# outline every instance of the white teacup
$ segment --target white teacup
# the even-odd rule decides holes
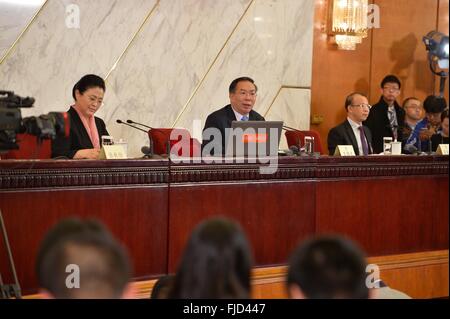
[[[401,149],[402,143],[400,142],[391,142],[391,154],[394,155],[401,155],[402,153],[401,154]]]

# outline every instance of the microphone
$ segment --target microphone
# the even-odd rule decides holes
[[[294,155],[298,155],[296,156],[300,155],[300,151],[298,147],[294,145],[293,145],[289,147],[289,149],[292,153]]]
[[[404,150],[408,153],[411,154],[415,154],[419,153],[417,148],[412,144],[407,144],[404,146]]]
[[[128,118],[127,123],[132,124],[134,124],[142,126],[149,129],[154,129],[154,128],[144,124],[133,121],[129,119]]]
[[[119,119],[118,120],[117,118],[116,123],[125,125],[133,128],[143,132],[148,133],[147,131],[142,129],[130,124],[124,122]]]
[[[150,135],[147,131],[130,124],[126,123],[119,119],[118,119],[115,121],[119,124],[122,124],[133,128],[146,133],[149,137],[149,142],[150,144],[149,151],[148,153],[144,153],[146,157],[147,156],[152,156],[153,154],[153,141]],[[142,149],[141,150],[142,152]]]
[[[296,146],[294,145],[297,151],[298,152],[293,154],[297,155],[301,155],[301,152],[304,151],[304,148],[302,149],[300,141],[300,138],[297,134],[296,139],[297,144]],[[291,131],[296,132],[302,134],[304,134],[301,130],[284,125],[283,124],[282,129],[283,129],[287,131]],[[292,151],[292,146],[290,148]]]
[[[150,132],[151,131],[159,132],[165,139],[166,135],[166,132],[162,131],[164,130],[157,129],[147,125],[133,121],[133,120],[128,119],[126,122],[130,125],[131,124],[139,125],[141,126],[149,129],[148,134],[152,144],[153,146],[153,139]],[[170,157],[170,135],[169,138],[167,138],[165,142],[166,146],[166,151],[168,156]]]
[[[142,148],[141,146],[141,151],[144,155],[144,158],[149,158],[153,155],[150,154],[152,153],[151,148],[147,146],[143,146]]]

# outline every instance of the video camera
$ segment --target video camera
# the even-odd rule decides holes
[[[37,136],[39,140],[50,139],[54,139],[58,136],[68,136],[70,127],[68,113],[53,112],[35,117],[22,118],[20,108],[32,108],[36,99],[28,97],[23,98],[9,91],[0,91],[0,152],[17,149],[19,148],[16,142],[16,134],[25,133],[32,135]]]

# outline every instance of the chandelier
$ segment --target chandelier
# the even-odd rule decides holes
[[[330,0],[329,5],[329,28],[328,28],[330,35],[334,36],[334,39],[339,49],[346,50],[356,50],[356,45],[361,43],[363,38],[366,38],[368,34],[368,0]]]

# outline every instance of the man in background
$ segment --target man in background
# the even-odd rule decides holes
[[[338,236],[322,236],[309,239],[302,243],[293,254],[290,260],[287,281],[289,296],[293,299],[367,299],[372,296],[366,284],[366,266],[365,257],[361,250],[352,242],[345,238]]]
[[[425,124],[422,120],[424,116],[424,112],[421,101],[414,97],[408,97],[403,103],[403,108],[405,112],[405,119],[402,130],[403,130],[403,152],[407,154],[414,153],[419,149],[420,142],[419,137],[420,133],[423,128],[426,128]]]
[[[345,106],[347,113],[347,119],[338,126],[331,129],[328,135],[328,142],[329,154],[333,155],[337,146],[340,145],[352,145],[354,150],[355,154],[363,156],[372,154],[372,146],[371,148],[372,139],[370,130],[365,126],[363,126],[363,121],[365,121],[369,115],[371,107],[368,103],[367,97],[360,93],[352,93],[345,99]]]
[[[425,118],[417,125],[421,124],[422,128],[419,134],[420,136],[420,146],[419,151],[426,152],[432,152],[432,148],[431,139],[433,135],[441,133],[441,117],[442,113],[447,107],[447,103],[445,98],[438,96],[430,95],[424,100]]]
[[[405,113],[396,100],[400,94],[401,86],[400,80],[394,75],[388,75],[381,81],[381,93],[382,95],[378,103],[373,106],[369,115],[364,124],[369,128],[372,134],[373,148],[375,154],[383,153],[383,137],[392,137],[394,140],[403,141],[402,132],[400,125],[404,124]]]

